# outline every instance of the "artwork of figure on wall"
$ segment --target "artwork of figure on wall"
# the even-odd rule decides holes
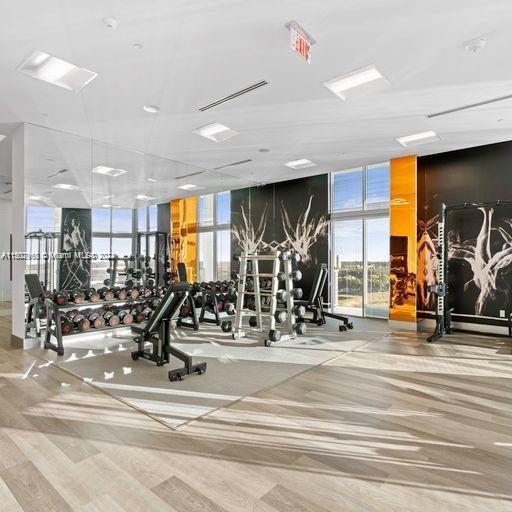
[[[62,213],[61,236],[61,252],[63,256],[59,264],[59,288],[63,290],[82,289],[90,286],[91,272],[91,259],[87,257],[91,250],[91,242],[92,236],[91,229],[92,217],[90,209],[77,209],[63,208]]]

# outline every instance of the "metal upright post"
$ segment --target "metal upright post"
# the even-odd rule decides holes
[[[243,310],[245,292],[245,288],[247,269],[247,256],[245,252],[241,252],[239,273],[240,275],[238,283],[237,299],[234,326],[234,330],[233,335],[237,337],[241,335],[242,328]]]
[[[262,320],[261,299],[260,285],[259,266],[257,255],[255,255],[255,259],[251,260],[252,264],[252,275],[254,286],[255,316],[256,314],[256,325],[259,332],[263,330]]]
[[[292,293],[293,285],[293,281],[291,277],[292,270],[292,263],[289,257],[284,260],[285,283],[287,294],[287,299],[286,303],[287,307],[287,319],[289,335],[292,339],[296,337],[295,326],[294,303],[294,299]]]

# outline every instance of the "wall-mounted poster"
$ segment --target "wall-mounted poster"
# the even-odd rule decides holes
[[[90,257],[92,238],[92,213],[90,209],[62,208],[61,235],[61,244],[60,251],[62,255],[59,264],[59,289],[64,290],[69,290],[80,289],[90,287],[91,277],[91,262]]]

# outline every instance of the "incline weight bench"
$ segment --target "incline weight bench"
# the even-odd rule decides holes
[[[171,355],[183,361],[186,366],[168,372],[169,379],[173,381],[182,380],[185,376],[196,373],[200,375],[206,371],[207,363],[193,364],[192,357],[180,350],[171,346],[170,339],[171,321],[178,316],[181,308],[187,301],[192,308],[194,305],[193,298],[190,293],[190,285],[186,282],[178,282],[170,285],[160,303],[146,323],[138,325],[132,325],[132,333],[136,334],[134,340],[139,347],[131,355],[133,360],[143,358],[153,361],[159,366],[169,363]],[[152,349],[146,350],[145,345],[148,342],[152,344]]]
[[[45,311],[43,295],[44,291],[38,276],[37,274],[27,274],[25,277],[26,288],[29,296],[29,301],[26,313],[26,323],[25,332],[28,336],[32,327],[36,329],[36,336],[41,336],[41,316]]]
[[[307,301],[301,300],[295,300],[294,302],[295,306],[303,306],[306,312],[314,313],[312,319],[300,318],[297,319],[298,322],[306,322],[314,323],[319,326],[326,324],[326,317],[332,318],[341,322],[339,326],[339,331],[345,331],[348,329],[353,329],[353,325],[347,317],[334,313],[326,312],[324,308],[329,305],[323,303],[322,294],[327,280],[328,272],[327,264],[323,263],[318,266],[309,297]]]

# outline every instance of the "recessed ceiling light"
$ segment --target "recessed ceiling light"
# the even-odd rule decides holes
[[[430,131],[423,132],[406,136],[399,137],[395,139],[400,144],[405,147],[423,144],[433,142],[441,139],[434,131],[430,130]]]
[[[203,188],[193,184],[184,184],[177,187],[178,188],[184,190],[190,190],[194,189]]]
[[[158,113],[160,109],[159,108],[159,107],[152,105],[144,105],[143,108],[143,110],[149,113]]]
[[[225,141],[239,134],[235,131],[226,126],[219,123],[213,123],[208,125],[198,128],[192,131],[193,133],[213,141],[218,142]]]
[[[43,199],[41,196],[31,195],[28,198],[31,200],[39,201]]]
[[[53,188],[68,190],[78,190],[78,186],[69,184],[62,183],[58,183],[60,184],[53,185]]]
[[[148,180],[146,181],[153,182],[157,182],[157,179],[151,177],[146,179]]]
[[[102,204],[101,206],[104,208],[110,208],[113,206],[110,204]]]
[[[6,137],[6,135],[0,134],[0,141],[4,140]]]
[[[387,79],[379,72],[375,66],[371,65],[359,69],[345,75],[335,78],[323,83],[323,85],[336,95],[345,101],[354,96],[360,96],[379,91],[387,88],[391,85]]]
[[[317,164],[306,159],[298,159],[300,160],[290,161],[283,164],[286,166],[295,169],[302,169],[312,167],[317,165]]]
[[[480,37],[465,42],[464,45],[464,49],[467,51],[475,53],[485,47],[486,43],[486,39],[482,37]]]
[[[18,66],[17,70],[29,76],[66,89],[77,93],[99,75],[89,70],[85,69],[41,51],[35,50]]]
[[[261,148],[257,150],[260,152],[264,152],[262,153],[268,152],[271,150],[267,148]]]
[[[92,169],[92,173],[110,176],[111,177],[116,177],[123,174],[128,172],[122,169],[119,169],[106,166],[98,166]]]
[[[137,50],[141,50],[143,47],[144,46],[140,43],[134,43],[132,46],[133,48]]]
[[[136,196],[136,199],[141,200],[152,200],[157,198],[149,196],[142,194],[140,194]]]

